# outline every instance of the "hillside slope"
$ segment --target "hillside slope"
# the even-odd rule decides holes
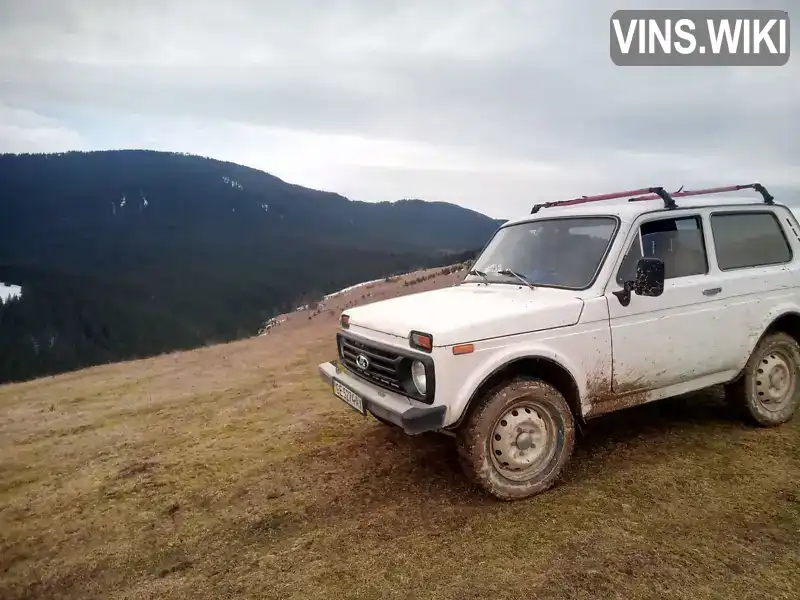
[[[438,276],[432,271],[355,289],[328,302],[331,313],[295,312],[266,336],[127,363],[113,364],[0,388],[0,596],[6,600],[35,598],[135,600],[245,598],[300,600],[357,598],[394,599],[643,598],[794,598],[800,582],[800,489],[800,422],[769,430],[748,427],[730,417],[713,392],[657,403],[601,419],[585,429],[564,479],[555,489],[528,501],[510,504],[496,502],[466,484],[457,467],[451,439],[437,434],[411,437],[357,414],[335,398],[317,376],[317,363],[335,357],[336,312],[345,306],[454,283],[464,272]]]
[[[0,306],[0,381],[17,380],[107,362],[235,339],[252,334],[266,319],[354,283],[418,268],[452,263],[482,247],[500,222],[456,205],[412,200],[378,203],[352,201],[337,194],[302,188],[257,170],[226,162],[175,153],[128,150],[48,155],[0,155],[0,281],[23,287],[21,301]]]

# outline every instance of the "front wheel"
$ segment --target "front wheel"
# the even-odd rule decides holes
[[[800,386],[798,386],[798,373],[800,369],[800,346],[794,338],[783,332],[775,332],[765,336],[756,347],[746,365],[743,374],[737,381],[726,388],[726,395],[728,402],[755,424],[767,427],[779,425],[790,420],[800,404]]]
[[[573,415],[563,395],[551,385],[538,379],[516,378],[480,399],[480,403],[467,419],[458,433],[459,458],[465,474],[473,481],[496,498],[508,501],[530,497],[550,488],[560,476],[572,453],[575,439]]]

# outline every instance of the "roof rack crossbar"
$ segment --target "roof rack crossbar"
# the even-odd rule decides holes
[[[760,193],[764,200],[765,204],[774,204],[774,198],[766,189],[762,184],[758,183],[727,186],[694,190],[679,191],[671,194],[671,198],[705,195],[738,191],[744,189],[752,189]],[[654,193],[650,193],[645,195],[629,198],[631,202],[652,200],[656,199],[660,196]]]
[[[548,202],[534,205],[530,214],[535,214],[542,208],[548,208],[558,206],[566,206],[627,197],[648,194],[648,200],[651,196],[654,199],[659,198],[663,199],[666,208],[675,208],[675,204],[672,196],[661,186],[609,193],[591,196],[586,196],[565,200]],[[645,195],[640,197],[644,199]]]

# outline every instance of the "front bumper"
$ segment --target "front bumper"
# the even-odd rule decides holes
[[[332,362],[327,362],[319,365],[319,372],[321,377],[327,384],[332,386],[334,378],[362,398],[366,410],[401,427],[408,434],[413,435],[429,431],[434,431],[443,428],[446,410],[446,406],[419,406],[407,397],[373,386],[350,374],[347,370],[340,368]]]

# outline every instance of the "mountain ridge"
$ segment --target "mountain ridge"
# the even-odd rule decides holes
[[[95,364],[231,340],[252,334],[265,320],[353,284],[385,276],[459,262],[481,248],[502,221],[454,204],[405,198],[391,203],[356,201],[336,193],[305,188],[245,165],[185,153],[144,150],[101,150],[43,154],[0,154],[0,282],[23,286],[22,300],[0,306],[0,381],[32,377]],[[39,339],[54,340],[44,351]]]

